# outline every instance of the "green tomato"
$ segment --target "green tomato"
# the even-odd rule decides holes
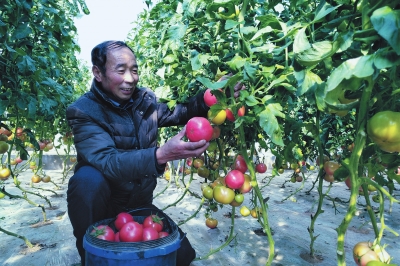
[[[202,192],[202,193],[205,198],[210,200],[213,199],[213,189],[210,187],[208,186],[204,188]]]
[[[235,193],[234,190],[222,185],[218,185],[214,187],[213,194],[214,200],[222,204],[229,204],[233,201],[235,197]]]

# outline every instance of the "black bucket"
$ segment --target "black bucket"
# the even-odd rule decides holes
[[[173,220],[172,220],[161,211],[157,211],[157,215],[163,218],[164,225],[163,230],[169,233],[168,236],[154,240],[138,242],[114,242],[102,240],[90,235],[93,228],[99,225],[109,225],[115,232],[116,230],[114,224],[115,219],[107,219],[98,222],[88,228],[84,237],[83,246],[85,250],[85,266],[100,266],[104,265],[123,266],[133,265],[150,266],[156,265],[171,266],[175,266],[177,250],[180,246],[181,240],[178,227]],[[133,216],[133,217],[136,222],[143,223],[143,220],[148,216]],[[129,213],[135,212],[136,210]]]

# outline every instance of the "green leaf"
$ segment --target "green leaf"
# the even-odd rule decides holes
[[[254,35],[250,40],[251,41],[255,40],[261,37],[262,37],[263,34],[269,33],[275,30],[272,27],[268,26],[266,27],[265,27],[257,31]]]
[[[271,140],[271,141],[277,145],[283,146],[284,145],[282,137],[283,137],[283,134],[278,122],[276,116],[282,117],[286,117],[285,116],[282,112],[282,108],[280,104],[278,103],[273,103],[275,104],[270,104],[266,106],[265,110],[260,113],[259,116],[260,118],[259,123],[260,125],[266,133]]]
[[[35,71],[36,70],[35,63],[35,61],[29,56],[28,55],[21,57],[21,58],[17,64],[17,66],[20,72],[26,75]]]
[[[12,37],[12,40],[16,40],[28,37],[32,32],[32,31],[28,24],[26,23],[20,23],[15,30]]]
[[[299,53],[308,49],[312,47],[311,46],[305,33],[305,32],[307,29],[307,27],[303,27],[297,32],[294,38],[293,48],[293,52],[295,53]]]
[[[178,61],[178,58],[173,54],[169,54],[165,56],[162,61],[163,61],[164,64],[171,64],[176,61]]]
[[[314,23],[320,20],[325,17],[325,16],[329,14],[337,8],[341,6],[341,5],[334,7],[329,4],[328,4],[324,1],[322,1],[318,7],[315,17],[313,21],[313,23]]]
[[[207,88],[210,88],[212,90],[217,90],[223,88],[227,84],[228,80],[228,79],[221,81],[213,83],[210,79],[203,77],[197,77],[196,80],[197,80],[201,83]]]
[[[253,95],[249,95],[251,96],[246,97],[246,105],[251,107],[259,104],[260,103]]]
[[[317,84],[321,84],[322,82],[321,78],[316,74],[309,70],[306,70],[305,72],[304,79],[303,81],[299,83],[301,84],[297,91],[297,96],[300,96],[308,92],[309,90],[314,89]]]
[[[312,44],[311,47],[301,52],[296,54],[295,58],[301,65],[306,66],[312,66],[317,64],[321,61],[335,53],[334,47],[332,42],[330,41],[320,41],[322,42],[317,42]]]
[[[400,57],[396,55],[393,51],[381,50],[373,54],[350,59],[344,62],[333,70],[327,81],[327,91],[334,90],[343,79],[349,79],[353,76],[360,78],[368,77],[374,74],[378,70],[395,66],[400,64]]]
[[[371,17],[371,21],[375,30],[377,31],[379,35],[383,37],[392,47],[396,51],[397,55],[400,55],[400,10],[392,10],[389,6],[384,6],[374,11]]]

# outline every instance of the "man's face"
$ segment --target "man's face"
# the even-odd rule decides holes
[[[103,88],[108,95],[114,100],[120,103],[124,103],[130,99],[134,91],[139,80],[138,69],[136,59],[134,55],[131,50],[125,47],[110,50],[107,54],[106,71],[104,76],[96,67],[93,68],[93,72],[97,81],[101,83]]]

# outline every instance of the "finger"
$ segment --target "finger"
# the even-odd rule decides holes
[[[176,136],[177,137],[180,139],[181,139],[185,136],[186,132],[186,127],[185,125],[182,129]]]
[[[210,143],[205,140],[201,140],[197,142],[188,142],[189,145],[186,147],[190,150],[195,150],[203,148],[205,146],[209,147],[208,146],[209,144]]]

